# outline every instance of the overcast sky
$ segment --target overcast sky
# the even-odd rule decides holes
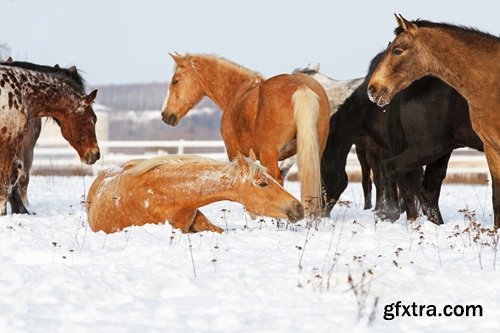
[[[267,77],[305,66],[309,63],[320,63],[322,72],[336,79],[346,79],[364,76],[371,58],[392,40],[395,23],[393,13],[400,13],[408,19],[420,18],[472,26],[495,35],[500,35],[500,0],[416,0],[412,1],[358,0],[335,1],[331,0],[179,0],[175,1],[121,0],[0,0],[1,15],[0,43],[7,43],[15,59],[50,65],[57,63],[64,66],[75,65],[81,70],[90,85],[119,83],[166,82],[172,76],[173,62],[167,53],[172,51],[217,54],[263,74]]]

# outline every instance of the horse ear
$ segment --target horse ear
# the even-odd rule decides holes
[[[57,65],[54,65],[55,70],[56,69],[60,69],[60,68],[59,64],[55,64]]]
[[[256,155],[253,149],[251,148],[249,152],[249,156],[248,156],[251,160],[255,162],[257,160]]]
[[[93,103],[94,99],[95,100],[98,90],[96,89],[94,90],[87,96],[86,97],[86,98],[89,103]]]
[[[397,15],[398,14],[394,14],[395,16],[399,27],[403,29],[405,31],[411,32],[416,31],[417,27],[415,23],[410,22],[404,18],[401,14]]]
[[[180,54],[177,52],[173,52],[175,53],[169,53],[169,54],[178,65],[184,57]]]
[[[6,63],[12,63],[13,62],[13,58],[10,56],[9,56],[6,61]]]

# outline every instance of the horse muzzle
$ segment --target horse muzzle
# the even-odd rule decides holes
[[[91,165],[95,163],[101,157],[99,148],[95,148],[90,150],[81,158],[81,161],[86,164]]]
[[[388,89],[385,87],[379,87],[378,88],[376,84],[371,84],[368,86],[367,93],[369,98],[372,102],[376,103],[379,107],[383,107],[390,103],[390,96]]]
[[[298,221],[303,219],[305,215],[303,206],[300,202],[292,204],[286,211],[286,214],[290,222],[291,223],[295,223]]]
[[[175,114],[163,112],[162,115],[162,120],[167,124],[171,126],[176,126],[178,121],[177,117]]]

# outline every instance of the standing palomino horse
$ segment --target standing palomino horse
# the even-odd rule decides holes
[[[494,222],[496,228],[500,227],[500,96],[497,90],[500,85],[500,38],[475,30],[452,25],[419,20],[410,22],[400,16],[396,16],[398,27],[396,31],[397,36],[389,46],[379,64],[371,76],[367,89],[370,99],[380,106],[388,104],[396,93],[414,81],[428,75],[435,75],[456,89],[468,102],[472,126],[482,141],[492,179]]]
[[[139,226],[149,223],[163,223],[167,221],[174,227],[185,233],[190,232],[210,231],[223,232],[221,228],[212,224],[198,208],[216,201],[227,200],[242,203],[251,214],[269,216],[277,218],[288,218],[292,223],[304,218],[304,211],[301,203],[290,194],[268,174],[265,169],[239,153],[237,158],[229,163],[223,163],[213,160],[196,156],[171,156],[129,161],[119,167],[102,172],[90,187],[86,203],[90,228],[94,231],[115,232],[132,225]]]
[[[259,74],[229,61],[215,56],[199,55],[185,55],[171,54],[176,64],[175,71],[170,84],[169,91],[162,110],[162,117],[165,123],[176,126],[189,110],[197,104],[203,96],[209,96],[222,111],[221,131],[229,159],[235,159],[238,150],[247,156],[252,149],[260,161],[277,181],[283,183],[277,162],[297,154],[299,176],[301,183],[301,198],[306,208],[307,215],[320,216],[322,212],[321,205],[321,187],[320,164],[321,156],[325,146],[329,125],[329,101],[323,88],[315,79],[303,74],[286,74],[278,75],[266,80]]]
[[[81,93],[80,88],[74,81],[60,73],[47,73],[40,70],[30,70],[23,68],[0,65],[0,127],[0,215],[6,215],[6,202],[12,187],[11,180],[14,173],[13,167],[17,159],[16,154],[26,134],[31,119],[45,116],[54,118],[61,128],[62,135],[75,149],[84,163],[92,164],[101,157],[95,134],[96,116],[92,108],[92,103],[96,96],[97,90],[87,95]]]

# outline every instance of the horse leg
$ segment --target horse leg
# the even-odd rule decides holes
[[[19,184],[17,184],[12,187],[11,192],[9,197],[12,210],[12,213],[17,214],[29,214],[29,212],[25,206],[24,204],[21,196]]]
[[[392,222],[396,221],[400,215],[400,211],[398,202],[397,183],[397,176],[393,172],[392,162],[390,158],[386,160],[384,160],[380,163],[379,174],[383,190],[380,202],[380,206],[377,214],[380,218],[384,220],[388,220]]]
[[[211,223],[208,219],[201,211],[197,210],[196,209],[196,213],[193,224],[189,227],[189,232],[214,231],[212,232],[222,233],[223,229]]]
[[[419,213],[418,208],[418,204],[417,200],[422,181],[422,171],[417,169],[409,172],[405,174],[401,177],[399,182],[400,186],[400,195],[402,199],[403,203],[404,211],[406,210],[407,220],[417,220]]]
[[[439,207],[439,201],[440,193],[443,181],[446,175],[448,164],[452,151],[444,155],[436,161],[426,166],[422,187],[421,198],[422,207],[425,215],[426,215],[430,222],[439,225],[444,223]]]
[[[11,205],[12,213],[19,214],[29,214],[29,213],[24,204],[22,198],[20,190],[20,185],[21,180],[25,177],[24,163],[16,156],[14,162],[14,166],[12,169],[12,173],[10,181],[12,186],[10,190],[9,196],[9,200]]]
[[[283,181],[278,164],[278,153],[270,150],[260,151],[260,161],[263,166],[266,167],[269,173],[279,184],[283,186]]]
[[[494,225],[495,229],[500,229],[500,152],[496,146],[484,141],[484,149],[486,156],[491,176],[492,182],[492,197],[493,205],[494,221]]]
[[[364,209],[370,209],[372,206],[371,200],[372,184],[371,180],[370,167],[368,163],[366,155],[367,155],[367,149],[363,146],[362,142],[356,142],[356,154],[358,158],[361,167],[362,181],[362,185],[364,196]]]
[[[368,155],[370,159],[368,159],[373,176],[373,182],[375,186],[376,194],[375,210],[380,209],[380,204],[382,196],[382,191],[383,191],[379,169],[380,164],[382,156],[382,149],[377,148],[373,148]]]
[[[12,162],[15,155],[7,154],[12,156],[2,156],[2,161],[0,161],[0,215],[6,215],[7,211],[7,202],[9,198],[9,190],[11,186],[10,182],[11,178],[12,170]]]

